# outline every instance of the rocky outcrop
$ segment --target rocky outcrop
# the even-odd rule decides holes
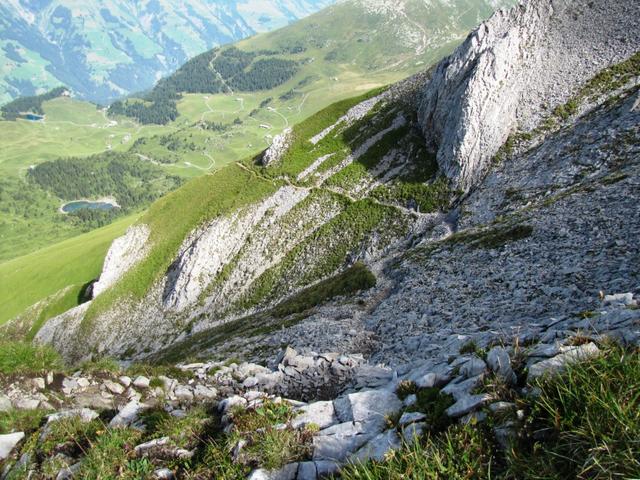
[[[292,132],[292,128],[286,128],[282,133],[274,137],[271,146],[262,154],[261,164],[264,166],[268,166],[281,160],[282,157],[289,147],[291,142]]]
[[[148,241],[150,233],[149,227],[145,225],[136,225],[129,228],[124,236],[114,240],[106,256],[100,278],[93,284],[92,291],[94,298],[112,286],[130,269],[137,263],[144,258],[148,251]]]
[[[196,303],[205,290],[222,270],[239,252],[248,241],[248,237],[255,233],[258,225],[265,222],[270,225],[274,224],[308,196],[309,192],[288,186],[279,189],[276,193],[254,207],[246,209],[229,216],[217,218],[208,225],[192,233],[184,242],[178,257],[168,271],[165,282],[163,298],[163,307],[180,311]],[[266,259],[245,265],[243,280],[237,282],[238,286],[248,285],[264,271],[271,263]],[[236,288],[236,296],[240,291]],[[274,260],[280,257],[274,255]]]
[[[0,378],[0,386],[5,394],[0,405],[8,403],[8,409],[56,411],[48,415],[40,431],[30,432],[28,443],[22,431],[0,436],[0,461],[8,457],[5,473],[27,465],[33,472],[43,467],[52,450],[43,450],[43,443],[57,422],[73,419],[83,423],[100,421],[100,430],[123,429],[145,432],[159,418],[183,418],[195,410],[195,418],[202,418],[203,413],[221,425],[225,435],[232,435],[234,447],[225,451],[229,462],[257,464],[242,453],[265,427],[297,439],[307,445],[293,461],[276,470],[256,469],[248,478],[313,480],[337,473],[343,465],[373,459],[380,461],[390,452],[415,441],[438,424],[485,422],[504,449],[530,421],[526,410],[517,408],[535,393],[540,378],[559,374],[571,365],[605,354],[612,337],[634,348],[640,344],[638,296],[628,292],[613,295],[621,301],[603,300],[599,318],[572,318],[565,321],[549,320],[541,334],[539,324],[511,336],[494,330],[466,337],[449,331],[425,360],[413,361],[392,368],[368,363],[361,356],[330,353],[303,355],[287,347],[272,370],[258,364],[211,361],[177,365],[167,374],[158,373],[152,378],[120,372],[76,372],[72,375],[50,372],[40,376]],[[172,430],[164,430],[162,435],[149,434],[128,447],[133,458],[147,458],[159,473],[177,459],[195,459],[196,445],[186,443]],[[242,416],[255,414],[264,419],[274,415],[273,424],[251,430],[242,421]],[[65,450],[65,468],[82,464],[85,449]],[[423,392],[432,395],[435,390],[444,412],[436,414],[429,403],[419,401]],[[38,455],[27,457],[21,448],[38,450]],[[175,478],[188,478],[187,471],[181,469]],[[502,378],[497,388],[493,378]],[[278,411],[291,412],[280,418]]]
[[[478,183],[494,156],[510,135],[518,130],[530,131],[555,107],[567,101],[583,83],[601,70],[628,57],[640,48],[640,30],[636,29],[640,11],[640,4],[632,0],[624,0],[612,3],[604,0],[579,0],[570,2],[561,0],[532,0],[507,11],[500,11],[474,31],[454,53],[440,63],[425,88],[420,102],[419,117],[428,144],[436,153],[441,170],[459,187],[467,191]]]
[[[349,109],[346,114],[342,116],[335,122],[331,125],[327,127],[317,134],[309,139],[310,142],[315,145],[336,129],[340,124],[351,125],[355,122],[365,117],[372,109],[376,105],[384,98],[387,96],[384,93],[380,95],[364,101]]]

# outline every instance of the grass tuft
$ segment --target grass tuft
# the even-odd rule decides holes
[[[4,412],[0,412],[0,435],[15,432],[32,432],[38,429],[43,422],[44,417],[47,413],[47,411],[40,409],[34,410],[11,410]]]
[[[0,374],[10,375],[13,374],[29,374],[55,370],[64,370],[64,364],[59,354],[52,347],[36,345],[24,342],[12,342],[6,341],[0,343]]]
[[[465,480],[474,479],[481,480],[493,478],[491,474],[494,461],[491,445],[477,427],[469,426],[452,426],[440,436],[429,436],[425,442],[414,442],[398,451],[391,452],[383,462],[372,461],[346,467],[341,473],[342,480],[403,480],[407,479],[424,480]]]
[[[615,347],[608,350],[602,356],[568,366],[564,374],[539,381],[541,396],[531,404],[532,418],[529,425],[531,433],[530,442],[511,455],[512,470],[525,479],[552,478],[606,479],[613,478],[640,478],[640,377],[640,354],[638,350],[630,352]]]
[[[343,272],[329,279],[322,281],[317,284],[302,291],[278,305],[272,310],[272,314],[276,317],[284,317],[292,314],[304,312],[334,297],[352,294],[372,288],[376,285],[376,276],[363,264],[358,262]]]

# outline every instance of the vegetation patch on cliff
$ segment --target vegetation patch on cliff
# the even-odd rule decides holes
[[[272,314],[277,317],[283,317],[306,311],[334,297],[352,294],[362,290],[366,290],[376,285],[376,279],[374,274],[363,264],[359,262],[343,272],[331,278],[320,282],[302,291],[273,308]]]
[[[384,88],[371,91],[363,95],[337,102],[327,107],[295,126],[291,134],[291,143],[278,165],[274,165],[263,169],[263,174],[276,176],[285,175],[294,178],[318,158],[328,154],[338,154],[342,151],[346,155],[344,151],[347,143],[340,132],[332,132],[326,136],[315,145],[311,143],[310,139],[335,123],[353,107],[366,100],[382,93]]]
[[[342,212],[319,228],[289,252],[280,263],[266,271],[252,284],[247,292],[233,307],[238,311],[245,310],[286,294],[294,289],[303,287],[332,274],[349,263],[349,259],[368,243],[374,232],[380,233],[380,243],[390,243],[392,239],[402,236],[406,228],[406,219],[398,214],[396,208],[381,205],[369,199],[362,200],[352,203],[345,199],[346,205]]]

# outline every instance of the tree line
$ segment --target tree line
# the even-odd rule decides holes
[[[101,196],[114,196],[124,210],[152,202],[161,195],[181,184],[180,177],[168,175],[159,167],[143,162],[129,154],[113,152],[108,152],[84,158],[67,158],[43,163],[29,170],[27,178],[49,192],[64,200],[73,200],[81,198],[95,198]]]
[[[182,93],[202,93],[206,94],[229,93],[233,91],[253,92],[275,88],[289,80],[298,72],[299,64],[295,61],[271,57],[256,59],[265,52],[246,52],[234,47],[224,49],[215,49],[199,55],[190,60],[172,75],[159,81],[152,91],[143,97],[143,101],[137,100],[116,101],[109,109],[109,115],[123,115],[137,119],[141,123],[165,124],[176,119],[178,115],[176,103]],[[270,55],[277,52],[267,51]]]
[[[15,120],[20,117],[21,112],[22,113],[28,112],[40,115],[45,115],[42,106],[43,102],[59,97],[69,90],[64,87],[58,87],[42,95],[32,96],[18,98],[7,104],[2,106],[0,110],[4,119],[9,120]]]

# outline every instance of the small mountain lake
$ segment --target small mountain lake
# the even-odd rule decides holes
[[[81,209],[108,210],[115,208],[119,208],[118,206],[108,202],[104,201],[92,201],[80,200],[67,203],[61,207],[61,211],[65,213],[71,213]]]
[[[40,121],[44,119],[44,116],[28,113],[30,114],[25,114],[24,113],[23,118],[30,121]]]

